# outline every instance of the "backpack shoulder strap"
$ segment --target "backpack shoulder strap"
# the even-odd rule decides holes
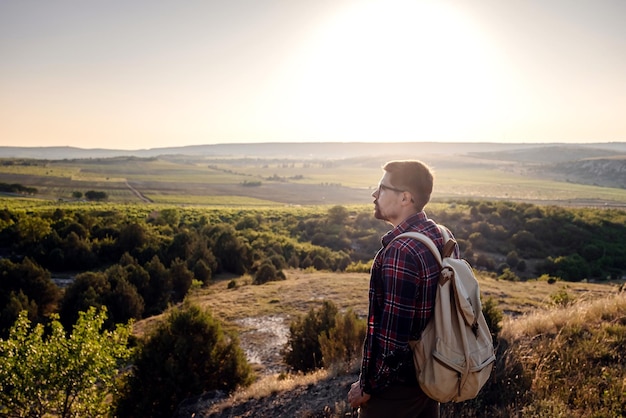
[[[434,242],[429,237],[424,234],[417,232],[409,231],[398,235],[393,239],[395,240],[402,237],[410,237],[418,240],[427,246],[434,256],[441,267],[442,265],[442,256]]]
[[[452,238],[447,228],[442,225],[438,225],[439,229],[443,237],[444,243],[444,247],[442,253],[443,258],[449,257],[452,255],[457,244],[456,239]]]

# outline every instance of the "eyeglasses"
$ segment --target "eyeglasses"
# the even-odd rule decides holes
[[[393,187],[385,185],[381,183],[379,183],[377,189],[375,190],[390,190],[395,192],[402,193],[406,191]]]
[[[394,187],[385,185],[381,183],[379,183],[373,193],[378,192],[384,190],[388,190],[393,191],[398,193],[402,193],[406,192],[406,190],[402,190]],[[410,201],[414,204],[414,200],[412,196],[411,197]]]

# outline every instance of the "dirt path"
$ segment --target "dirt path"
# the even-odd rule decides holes
[[[282,360],[280,351],[284,347],[288,340],[289,328],[285,317],[278,315],[270,315],[259,317],[250,317],[235,321],[246,329],[239,334],[241,346],[245,353],[249,363],[254,366],[261,368],[260,374],[271,374],[283,372],[286,368]]]
[[[152,200],[143,195],[142,193],[135,188],[127,181],[125,183],[128,188],[135,196],[141,200],[146,203],[152,203]]]

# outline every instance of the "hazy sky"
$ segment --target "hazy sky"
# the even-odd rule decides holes
[[[232,142],[359,141],[626,142],[626,0],[441,0],[437,1],[361,0],[241,0],[203,1],[120,0],[66,1],[0,0],[0,145],[135,149]]]

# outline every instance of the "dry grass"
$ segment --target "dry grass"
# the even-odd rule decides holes
[[[252,285],[252,277],[225,275],[217,277],[208,287],[194,289],[187,298],[210,311],[223,322],[227,328],[241,331],[242,327],[236,322],[246,318],[278,315],[284,317],[289,322],[297,316],[306,314],[310,309],[318,309],[324,300],[332,301],[342,312],[351,309],[362,319],[367,316],[369,276],[367,273],[351,273],[321,271],[285,270],[287,280],[272,282],[261,285]],[[498,280],[489,275],[478,273],[483,299],[493,298],[497,303],[498,308],[508,317],[516,317],[550,307],[552,303],[551,296],[559,292],[566,291],[572,299],[581,301],[602,298],[616,292],[615,286],[609,284],[557,282],[553,284],[536,280],[513,282]],[[162,315],[137,322],[134,326],[135,335],[143,335]],[[228,284],[233,280],[237,283],[236,287],[229,289]]]
[[[231,322],[249,317],[276,315],[291,317],[305,314],[311,309],[319,309],[323,300],[330,300],[342,310],[353,309],[359,316],[365,316],[367,312],[367,292],[369,281],[369,275],[361,273],[311,272],[297,270],[286,271],[287,280],[271,282],[259,286],[251,284],[252,278],[248,276],[236,278],[220,278],[208,287],[194,292],[189,298],[200,305],[209,308],[215,316],[225,321]],[[236,280],[237,288],[228,289],[228,285],[231,280]]]
[[[599,395],[594,394],[601,383],[587,377],[587,368],[598,359],[585,359],[589,350],[605,357],[615,341],[613,323],[626,324],[626,295],[618,292],[616,286],[609,284],[577,283],[558,282],[553,284],[543,281],[509,282],[498,280],[490,276],[479,274],[483,297],[496,299],[499,309],[505,313],[500,336],[509,348],[505,354],[501,353],[500,380],[494,386],[495,393],[487,396],[505,397],[509,400],[494,401],[503,408],[499,415],[495,406],[491,406],[494,416],[505,416],[513,409],[521,413],[519,408],[525,400],[512,401],[522,393],[531,394],[536,397],[526,409],[527,416],[586,416],[582,406],[568,406],[564,394],[558,396],[554,388],[563,386],[563,379],[568,379],[582,392],[588,393],[581,402],[592,403]],[[219,277],[208,287],[194,289],[188,297],[192,301],[208,309],[232,331],[236,331],[244,344],[249,344],[254,333],[250,333],[245,318],[282,317],[286,326],[298,316],[320,307],[323,300],[330,300],[342,310],[352,309],[360,316],[366,315],[369,275],[364,273],[346,273],[288,270],[284,281],[272,282],[259,286],[251,284],[252,277]],[[308,375],[277,373],[261,373],[258,380],[249,387],[238,391],[210,408],[215,411],[223,410],[253,399],[260,399],[295,390],[304,386],[310,387],[333,376],[334,371],[321,370]],[[134,333],[140,334],[151,328],[159,317],[137,322]],[[568,293],[569,306],[555,306],[553,295]],[[570,363],[582,370],[577,374],[565,375],[565,365]],[[571,352],[572,345],[581,336],[593,335],[592,341],[584,341]],[[511,383],[510,376],[519,374],[521,369],[527,378]],[[609,397],[617,403],[620,396],[611,392]],[[235,288],[227,288],[232,279],[238,284]],[[252,344],[267,345],[268,341],[253,341]],[[464,412],[457,415],[452,416],[475,416]],[[602,370],[590,372],[603,376]],[[596,389],[589,388],[588,384],[594,385]],[[619,379],[611,374],[610,379]]]
[[[499,309],[509,316],[514,317],[530,313],[553,305],[552,295],[562,292],[566,292],[572,300],[580,301],[597,299],[616,293],[616,286],[608,283],[565,282],[561,281],[554,283],[550,283],[546,281],[532,280],[514,282],[499,280],[488,274],[478,273],[479,280],[483,299],[493,298],[497,303]]]
[[[516,404],[521,405],[521,416],[560,417],[604,417],[621,416],[626,408],[626,367],[623,349],[626,343],[626,292],[616,293],[595,299],[581,300],[564,307],[534,312],[519,318],[506,320],[500,335],[508,348],[500,356],[500,383],[496,389],[504,399],[517,399]]]
[[[306,374],[289,374],[271,375],[262,377],[250,386],[235,393],[221,404],[216,405],[218,409],[228,405],[237,403],[252,399],[260,399],[280,392],[289,391],[301,386],[314,385],[321,381],[330,378],[333,373],[327,370],[322,369]]]
[[[587,297],[560,309],[542,310],[531,312],[524,316],[516,318],[507,318],[501,334],[504,339],[514,343],[539,336],[556,336],[564,327],[577,328],[583,328],[598,325],[608,319],[612,321],[626,321],[626,292],[617,293],[614,291],[610,294],[595,298]]]
[[[229,322],[249,317],[272,315],[283,315],[289,317],[306,314],[310,309],[317,309],[325,299],[331,301],[342,310],[353,309],[361,318],[367,315],[369,277],[368,273],[350,273],[319,271],[288,270],[284,281],[270,282],[260,286],[250,284],[252,280],[251,276],[233,277],[220,277],[208,287],[194,291],[189,298],[200,305],[209,308],[218,318]],[[580,300],[594,299],[615,293],[615,287],[609,284],[557,282],[553,284],[536,280],[513,282],[498,280],[488,275],[478,273],[483,298],[493,298],[497,301],[499,309],[512,316],[529,313],[537,309],[549,307],[552,303],[551,295],[565,290],[573,299]],[[236,280],[237,288],[228,289],[228,285],[231,280]]]

